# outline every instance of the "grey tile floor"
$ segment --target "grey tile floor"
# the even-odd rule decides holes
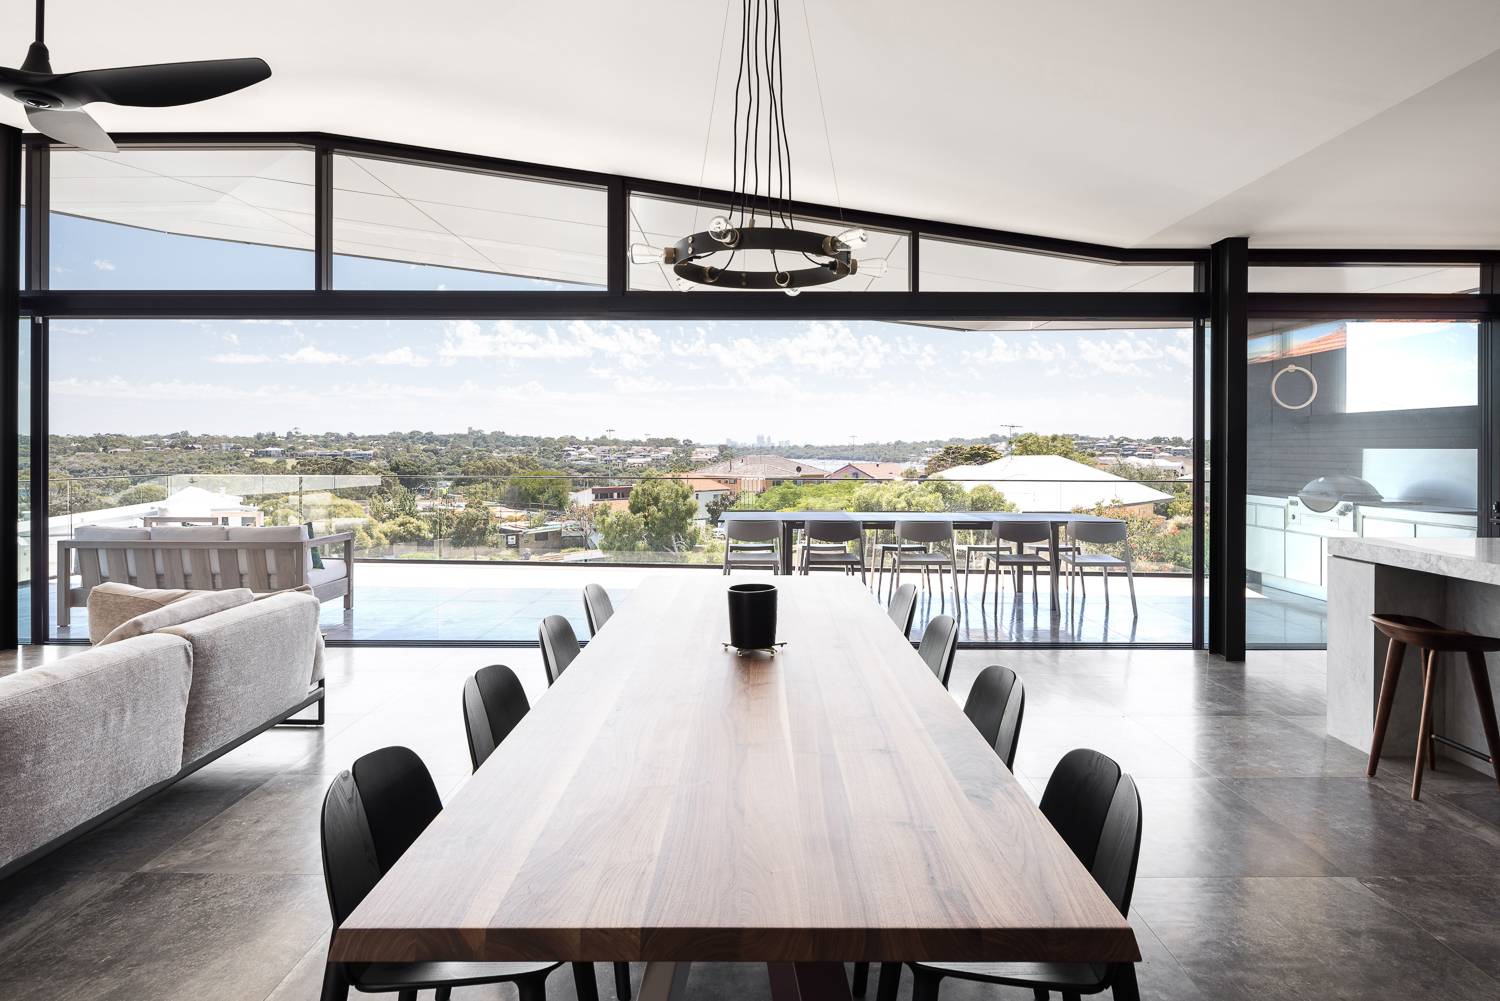
[[[960,701],[983,664],[1004,661],[1022,674],[1029,694],[1016,771],[1034,797],[1063,752],[1090,745],[1114,756],[1139,779],[1146,830],[1132,919],[1143,948],[1142,996],[1150,999],[1435,998],[1456,1000],[1500,997],[1500,792],[1489,778],[1449,763],[1427,780],[1421,804],[1406,799],[1409,762],[1388,762],[1374,781],[1363,777],[1361,753],[1322,736],[1322,653],[1254,653],[1243,667],[1180,651],[1017,650],[961,653],[951,685]],[[367,750],[392,742],[412,746],[430,764],[445,798],[461,787],[470,772],[458,707],[461,681],[474,668],[502,659],[518,670],[533,699],[546,697],[535,650],[345,648],[329,651],[329,722],[323,730],[274,730],[0,886],[0,997],[177,1001],[308,1001],[317,997],[329,925],[319,865],[317,812],[329,777]],[[689,987],[693,998],[765,998],[769,989],[760,966],[696,966]],[[942,995],[954,1001],[1030,995],[950,982]],[[574,997],[566,967],[551,979],[551,997]],[[459,999],[510,997],[509,989],[457,991]],[[23,665],[69,652],[23,650]],[[607,998],[613,981],[602,967],[597,978]]]

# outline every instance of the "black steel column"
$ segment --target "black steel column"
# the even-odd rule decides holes
[[[19,521],[18,491],[19,379],[19,321],[21,174],[21,132],[13,127],[0,125],[0,327],[0,430],[0,463],[8,474],[0,482],[11,481],[0,494],[0,566],[18,566],[18,540],[13,528]],[[0,621],[0,649],[13,649],[18,643],[18,605],[10,605]]]
[[[622,296],[628,291],[628,258],[630,242],[629,225],[629,193],[622,178],[612,178],[606,186],[606,280],[607,290],[611,295]]]
[[[1478,535],[1483,536],[1500,535],[1500,457],[1496,454],[1500,445],[1500,350],[1495,342],[1500,326],[1495,320],[1485,319],[1478,323],[1478,396],[1480,416],[1480,445],[1478,463]],[[1500,265],[1488,261],[1480,266],[1479,292],[1486,296],[1493,296],[1500,287]]]
[[[1209,650],[1231,661],[1243,661],[1245,652],[1245,500],[1247,488],[1246,433],[1247,424],[1248,242],[1245,238],[1228,238],[1213,245],[1209,261],[1211,430],[1210,469],[1214,480],[1209,508],[1209,547],[1210,571]]]
[[[333,152],[330,146],[315,147],[314,251],[315,271],[314,289],[318,291],[333,289]]]
[[[1207,332],[1205,318],[1199,317],[1192,322],[1192,344],[1193,368],[1191,502],[1190,513],[1192,537],[1191,544],[1191,644],[1196,650],[1205,646],[1204,599],[1205,535],[1207,510],[1205,492],[1207,485],[1205,444],[1207,432],[1207,390],[1209,377],[1205,339]],[[1194,266],[1194,292],[1205,292],[1207,287],[1207,266],[1200,264]]]
[[[48,344],[46,319],[33,316],[30,325],[30,400],[29,431],[30,440],[31,560],[31,643],[46,643],[50,637],[49,534],[48,413]],[[29,290],[45,290],[49,287],[50,265],[49,222],[50,208],[50,148],[45,145],[32,145],[26,151],[26,285]],[[67,576],[60,567],[59,587],[66,586]]]

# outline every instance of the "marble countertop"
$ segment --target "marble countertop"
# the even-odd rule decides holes
[[[1489,584],[1500,585],[1500,538],[1452,538],[1404,539],[1372,537],[1368,538],[1330,538],[1327,545],[1330,556],[1395,567],[1426,573]]]

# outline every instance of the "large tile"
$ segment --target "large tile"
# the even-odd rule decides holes
[[[1234,792],[1230,784],[1214,778],[1149,777],[1136,779],[1143,805],[1143,840],[1139,871],[1140,876],[1280,876],[1337,875],[1338,870],[1274,819],[1257,810]]]
[[[144,869],[150,871],[256,874],[267,873],[319,875],[322,871],[321,849],[317,822],[329,780],[317,774],[287,774],[272,779],[157,856]]]
[[[1266,715],[1226,716],[1204,716],[1134,717],[1141,723],[1210,774],[1222,777],[1364,775],[1366,763],[1365,756],[1340,740],[1311,733],[1306,728],[1281,717]]]
[[[13,953],[34,935],[44,932],[48,925],[64,917],[126,879],[126,873],[92,872],[72,872],[47,868],[43,865],[34,865],[0,882],[0,956]]]
[[[1500,873],[1491,875],[1383,877],[1363,881],[1376,895],[1411,918],[1436,939],[1500,981],[1500,915],[1495,902],[1500,899]]]
[[[1467,960],[1447,948],[1353,878],[1306,877],[1270,879],[1145,879],[1138,884],[1134,907],[1208,998],[1275,1001],[1321,997],[1352,998],[1442,998],[1446,1001],[1476,1001],[1494,998],[1498,983]]]
[[[134,807],[102,827],[63,847],[43,860],[47,867],[73,870],[134,872],[266,782],[267,776],[261,771],[218,773],[206,768],[187,777]]]
[[[263,1001],[329,925],[321,877],[247,876],[158,873],[135,875],[48,928],[20,950],[0,958],[0,980],[10,998],[54,997],[80,1001],[150,997],[154,1001]]]
[[[1115,759],[1124,770],[1136,776],[1204,776],[1204,772],[1186,757],[1138,722],[1125,716],[1034,717],[1028,712],[1023,722],[1015,764],[1017,772],[1045,781],[1065,754],[1074,749],[1086,747],[1097,750]]]
[[[1500,856],[1500,834],[1435,801],[1412,802],[1362,777],[1297,778],[1237,778],[1232,788],[1265,815],[1270,816],[1345,874],[1356,876],[1405,875],[1436,873],[1488,873]]]

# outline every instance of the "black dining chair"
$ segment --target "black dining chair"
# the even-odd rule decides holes
[[[1007,769],[1012,769],[1023,718],[1025,702],[1024,685],[1013,670],[999,665],[992,665],[983,669],[975,680],[964,705],[964,713],[1001,758]]]
[[[940,615],[929,619],[917,649],[918,654],[944,686],[947,687],[956,652],[957,622],[952,616]]]
[[[914,620],[917,601],[917,587],[913,584],[902,584],[892,593],[888,606],[889,615],[894,624],[901,630],[903,637],[908,637]]]
[[[483,667],[464,683],[462,701],[466,733],[473,769],[477,770],[529,711],[529,701],[519,680],[513,671],[505,665],[496,664]]]
[[[326,890],[335,931],[441,811],[441,802],[426,766],[412,750],[393,745],[363,755],[334,779],[326,793],[321,816],[321,845]],[[400,1001],[415,1001],[418,990],[436,990],[436,1001],[447,1001],[453,988],[514,982],[521,1001],[546,1001],[545,979],[562,964],[554,962],[474,963],[469,962],[327,963],[322,1001],[345,1001],[351,987],[365,993],[397,993]],[[578,1001],[598,1001],[597,985],[591,963],[573,963]]]
[[[612,602],[607,592],[599,584],[591,583],[583,588],[583,598],[586,616],[591,636],[596,635],[613,615]]]
[[[1140,850],[1142,826],[1141,802],[1134,781],[1110,758],[1094,750],[1078,749],[1065,755],[1050,777],[1039,808],[1121,913],[1128,917]],[[952,964],[921,962],[909,964],[914,976],[912,1001],[937,1001],[942,980],[952,978],[1029,989],[1040,999],[1056,990],[1065,1000],[1110,990],[1117,1001],[1140,1001],[1134,963],[990,963]],[[900,963],[881,963],[878,1001],[896,1001],[901,970]]]
[[[463,708],[472,766],[476,771],[529,711],[529,701],[519,680],[513,671],[504,665],[489,665],[481,669],[464,683]],[[616,997],[621,1001],[631,1001],[631,987],[629,963],[615,962]]]
[[[539,638],[544,668],[549,686],[553,684],[582,651],[572,626],[564,616],[550,615],[543,619],[539,627]]]

